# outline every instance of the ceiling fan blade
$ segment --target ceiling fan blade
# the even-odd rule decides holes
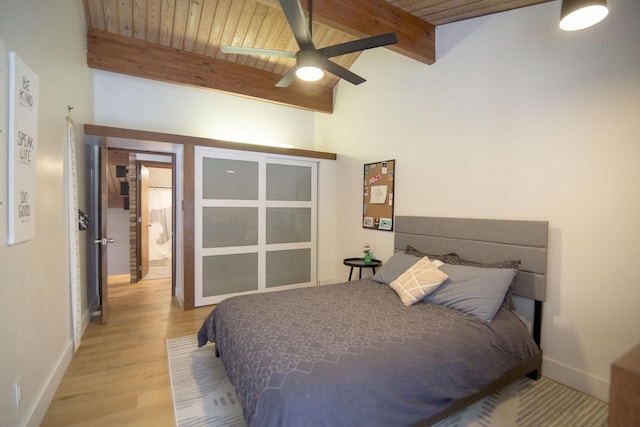
[[[397,43],[397,35],[393,32],[378,35],[330,46],[318,50],[325,58],[329,58],[355,52],[369,49],[388,45]]]
[[[279,56],[284,57],[295,58],[296,54],[295,52],[291,52],[276,50],[265,49],[245,47],[225,46],[220,46],[221,51],[224,53],[235,54],[252,55],[256,55]]]
[[[296,76],[296,66],[293,67],[289,69],[289,70],[281,79],[276,85],[276,87],[281,87],[285,88],[289,86],[292,83]]]
[[[358,85],[365,82],[366,80],[352,72],[341,66],[327,59],[326,58],[323,64],[323,68],[327,71],[355,85]]]
[[[301,50],[311,49],[315,49],[310,31],[305,18],[304,12],[300,3],[299,0],[278,0],[288,22],[292,32]]]

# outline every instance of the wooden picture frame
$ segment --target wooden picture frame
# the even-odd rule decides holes
[[[362,224],[363,228],[376,229],[386,231],[393,231],[394,203],[394,192],[396,176],[395,160],[387,160],[379,162],[364,164],[363,183],[363,213]]]

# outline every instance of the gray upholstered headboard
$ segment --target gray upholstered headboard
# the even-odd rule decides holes
[[[408,244],[423,252],[437,254],[456,252],[463,259],[487,263],[519,259],[521,263],[513,289],[514,294],[544,302],[546,295],[546,281],[548,222],[538,221],[450,218],[428,217],[396,216],[394,225],[395,231],[394,249],[403,252]]]

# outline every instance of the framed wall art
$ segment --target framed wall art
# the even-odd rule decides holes
[[[34,239],[36,232],[36,162],[38,138],[39,78],[29,66],[14,52],[10,52],[8,64],[9,71],[8,116],[8,154],[7,158],[8,168],[8,244],[14,244]]]
[[[363,218],[362,222],[363,228],[367,228],[388,231],[393,231],[394,200],[394,187],[396,175],[395,160],[388,160],[379,162],[366,164],[364,166],[363,191]]]

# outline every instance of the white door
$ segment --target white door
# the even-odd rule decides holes
[[[200,147],[196,147],[195,173],[196,237],[195,306],[214,304],[235,295],[315,285],[317,275],[316,258],[317,226],[317,162],[306,160]]]

